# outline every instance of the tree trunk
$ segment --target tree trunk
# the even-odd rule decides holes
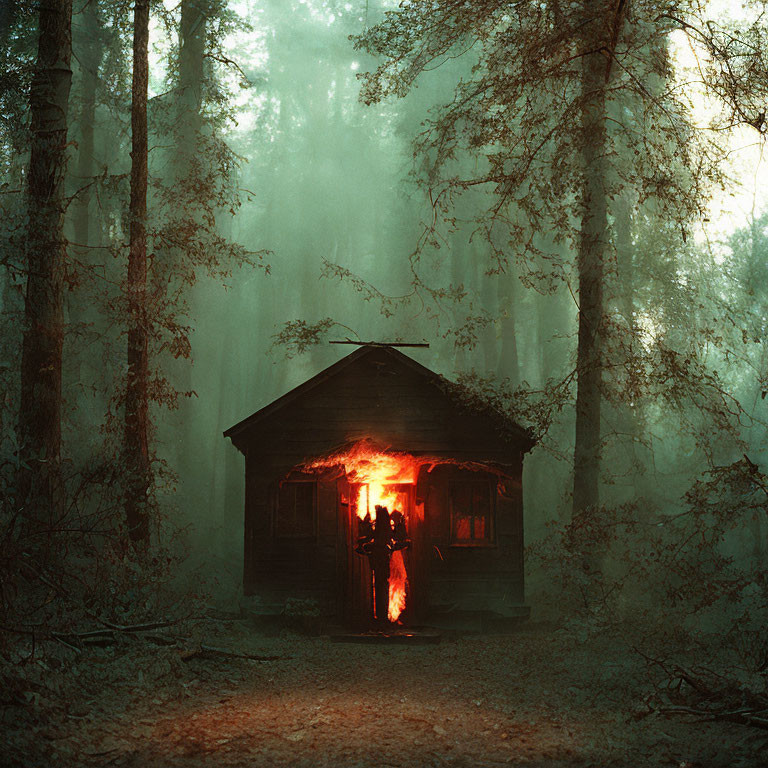
[[[540,379],[542,383],[550,379],[561,379],[569,368],[571,352],[569,339],[572,334],[575,316],[572,296],[564,285],[560,285],[552,294],[538,294],[534,296],[539,357]]]
[[[465,240],[465,233],[458,231],[452,235],[452,245],[450,255],[450,265],[451,285],[455,287],[466,284],[466,268],[468,263]],[[456,343],[460,338],[454,338],[453,360],[454,372],[459,373],[467,372],[472,367],[467,364],[467,345],[462,343]],[[465,312],[466,306],[462,303],[455,303],[452,309],[452,321],[456,330],[464,324],[466,316]]]
[[[197,142],[197,134],[201,127],[201,114],[207,15],[207,0],[183,0],[181,7],[179,69],[179,113],[178,117],[179,137],[177,144],[178,158],[182,166],[179,170],[183,174],[187,169],[183,167],[184,161],[194,153]]]
[[[20,405],[18,431],[21,468],[18,487],[19,502],[27,508],[29,517],[52,520],[58,517],[63,501],[60,459],[61,449],[61,393],[63,322],[62,301],[63,267],[66,245],[63,234],[65,203],[64,187],[67,157],[67,116],[71,77],[71,26],[72,0],[51,0],[40,7],[38,56],[30,96],[31,126],[31,152],[28,180],[27,281],[25,300],[25,327],[22,346]]]
[[[478,359],[482,361],[482,373],[487,376],[497,375],[499,352],[497,320],[499,313],[498,290],[497,282],[505,277],[504,275],[490,275],[486,274],[484,255],[481,251],[479,244],[471,244],[471,257],[475,266],[477,289],[480,301],[480,306],[495,319],[480,330],[478,341]]]
[[[634,247],[632,241],[632,201],[625,195],[614,199],[617,266],[619,282],[619,310],[625,320],[627,331],[625,344],[630,365],[634,364],[633,358],[640,344],[639,332],[635,318],[635,298]],[[647,452],[643,447],[642,406],[640,402],[624,402],[619,404],[619,421],[627,449],[635,496],[638,500],[643,495],[643,481],[648,461]]]
[[[182,0],[179,30],[179,69],[176,93],[176,120],[166,182],[172,183],[176,197],[174,207],[167,212],[171,226],[187,233],[191,240],[204,239],[204,230],[212,226],[206,220],[201,196],[205,194],[209,159],[203,156],[201,144],[204,60],[209,0]],[[194,398],[180,395],[178,407],[164,422],[169,462],[180,478],[180,504],[194,506],[205,492],[203,480],[196,468],[194,456],[187,447],[201,438],[198,414],[200,404]],[[183,248],[159,249],[155,256],[154,282],[158,291],[175,290],[180,276],[192,268],[183,262],[187,258]],[[192,359],[184,356],[174,360],[168,356],[162,360],[164,371],[178,392],[190,392],[194,390]],[[191,308],[195,307],[196,297],[192,288],[186,286],[184,299],[188,300]]]
[[[70,194],[74,196],[71,207],[71,233],[73,241],[70,245],[80,262],[86,265],[94,264],[92,247],[101,245],[101,228],[99,224],[99,209],[91,202],[99,199],[92,191],[96,172],[95,141],[96,95],[101,65],[105,49],[105,34],[96,2],[86,2],[79,14],[73,16],[73,55],[79,67],[79,116],[77,128],[77,160],[74,174],[70,174]],[[65,307],[67,322],[67,333],[64,350],[71,380],[81,386],[85,385],[86,371],[92,367],[93,351],[86,338],[87,330],[97,322],[100,310],[83,289],[67,291]],[[78,421],[81,430],[96,427],[86,419]],[[98,409],[91,409],[91,415],[96,418]],[[64,387],[66,393],[68,384],[65,378]]]
[[[136,0],[134,11],[132,102],[132,137],[130,193],[130,240],[126,289],[128,302],[127,380],[125,406],[124,451],[126,479],[125,498],[126,520],[131,540],[137,543],[146,543],[149,537],[148,506],[151,478],[148,444],[148,351],[149,321],[147,309],[147,242],[146,233],[148,166],[147,111],[148,71],[149,0]]]
[[[519,310],[518,301],[520,292],[517,283],[518,279],[511,265],[508,271],[497,276],[498,288],[500,346],[498,365],[498,374],[502,377],[508,377],[513,386],[518,386],[521,380],[517,340],[517,333],[515,317]]]
[[[601,373],[601,327],[603,312],[603,281],[604,257],[607,239],[606,160],[606,58],[599,52],[585,53],[582,59],[581,106],[581,149],[582,161],[581,226],[577,262],[579,281],[579,311],[578,324],[576,417],[574,466],[573,515],[599,504]],[[584,47],[588,51],[598,47],[590,39]]]
[[[764,559],[765,549],[762,517],[756,510],[751,517],[748,525],[752,543],[752,556],[755,567],[764,570],[766,566]],[[755,270],[762,260],[761,255],[758,250],[758,243],[761,238],[760,228],[760,219],[756,217],[753,203],[750,224],[750,271]],[[763,384],[758,378],[755,389],[751,414],[753,429],[749,431],[755,436],[755,443],[758,439],[756,427],[762,420],[757,416],[759,407],[758,400],[762,401],[763,389]],[[768,349],[762,344],[760,357],[757,371],[764,371]],[[753,291],[758,288],[758,281],[750,276],[749,285]]]
[[[91,186],[94,176],[94,132],[96,101],[96,93],[99,77],[99,70],[103,53],[103,43],[102,30],[95,2],[88,2],[81,12],[80,35],[75,37],[82,45],[75,52],[81,68],[81,101],[78,150],[77,179],[78,196],[74,219],[74,240],[81,253],[86,254],[91,239],[90,224],[90,214]]]

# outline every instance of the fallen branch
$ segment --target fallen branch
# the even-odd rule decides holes
[[[85,645],[105,647],[115,642],[115,638],[112,630],[94,630],[89,632],[64,634],[62,633],[51,633],[51,638],[70,647],[74,647],[79,648]]]
[[[293,657],[276,655],[270,656],[236,652],[224,649],[206,645],[202,645],[197,649],[186,653],[182,655],[182,660],[187,661],[196,658],[210,657],[231,658],[244,659],[258,661],[271,661],[288,660]]]
[[[170,646],[183,642],[184,638],[173,637],[160,634],[141,634],[152,630],[170,626],[178,622],[168,621],[131,625],[108,625],[108,628],[92,630],[76,633],[51,633],[52,638],[73,650],[80,652],[83,646],[107,646],[117,641],[117,633],[125,633],[135,636],[139,636],[143,640],[159,645]],[[270,656],[238,652],[203,644],[197,649],[183,653],[181,658],[185,661],[195,658],[211,657],[241,659],[256,661],[275,661],[291,659],[291,657],[275,655]]]
[[[52,632],[51,637],[55,640],[71,647],[86,645],[95,646],[108,646],[116,641],[115,633],[135,634],[171,626],[177,622],[165,621],[131,625],[118,625],[103,621],[102,622],[108,628],[71,633],[64,633]]]
[[[739,724],[768,729],[768,709],[759,711],[741,710],[731,712],[725,711],[703,709],[686,706],[659,707],[656,711],[665,714],[687,714],[696,716],[706,721],[721,721],[734,722]]]
[[[180,638],[156,634],[149,635],[150,634],[142,636],[143,640],[162,646],[169,646],[178,645]]]
[[[93,630],[77,633],[58,633],[54,632],[50,635],[57,639],[84,640],[88,640],[94,638],[114,638],[114,632],[110,629],[101,629],[99,630]]]
[[[668,660],[651,657],[636,649],[649,665],[661,669],[666,679],[665,683],[656,683],[657,696],[663,697],[661,705],[655,708],[656,712],[667,714],[690,715],[710,721],[726,721],[768,730],[768,696],[764,693],[757,693],[718,673],[702,667],[690,669]]]
[[[82,653],[82,649],[66,640],[62,638],[53,633],[52,638],[69,649],[73,651],[78,654]]]
[[[120,632],[131,633],[149,631],[155,629],[165,628],[173,625],[179,622],[174,621],[162,621],[131,625],[116,625],[102,620],[102,623],[107,627],[112,630]]]

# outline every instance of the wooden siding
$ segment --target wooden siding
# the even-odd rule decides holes
[[[432,609],[497,610],[523,602],[523,528],[520,481],[513,477],[502,477],[492,472],[472,472],[448,465],[422,470],[412,496],[409,529],[412,545],[405,555],[411,590],[406,620],[412,623],[422,620]],[[360,625],[370,611],[370,569],[367,559],[353,552],[354,526],[349,504],[350,488],[344,478],[317,477],[317,532],[316,537],[283,539],[275,535],[272,521],[280,479],[294,477],[285,466],[278,475],[270,465],[253,464],[248,474],[250,481],[246,498],[250,508],[246,518],[246,594],[259,594],[268,602],[280,604],[291,598],[316,599],[323,609],[346,619],[351,624]],[[494,537],[491,545],[479,546],[454,545],[451,541],[450,512],[450,488],[455,481],[480,478],[494,487]]]
[[[308,478],[305,474],[302,480],[316,483],[317,523],[315,535],[306,537],[281,537],[276,534],[274,523],[279,485],[288,476],[290,468],[285,467],[279,472],[249,460],[246,472],[246,527],[244,587],[246,594],[259,594],[269,604],[283,604],[290,598],[317,600],[326,611],[336,612],[337,606],[337,540],[336,481],[323,478]]]
[[[387,356],[378,356],[373,353],[352,363],[341,373],[321,383],[285,408],[271,414],[234,435],[232,439],[240,449],[270,455],[272,462],[291,461],[297,456],[304,458],[323,455],[335,447],[362,439],[369,438],[400,450],[418,454],[450,455],[460,459],[488,460],[509,463],[517,460],[525,446],[503,437],[498,433],[498,424],[491,417],[463,410],[430,380]]]
[[[488,610],[523,602],[523,532],[522,509],[519,482],[512,478],[500,478],[492,473],[470,472],[447,465],[434,468],[426,484],[425,513],[430,549],[428,562],[430,603],[434,608],[441,605],[465,609]],[[494,537],[491,544],[471,546],[454,544],[451,540],[450,499],[451,484],[457,480],[486,478],[495,486]]]
[[[304,478],[317,482],[317,523],[314,537],[283,539],[275,535],[274,516],[278,487],[301,462],[331,453],[361,439],[369,439],[392,450],[482,464],[502,472],[477,473],[444,464],[421,472],[413,496],[409,532],[413,547],[404,555],[412,586],[406,617],[416,623],[434,608],[455,606],[461,609],[492,610],[524,602],[523,564],[522,459],[531,442],[523,435],[500,435],[495,419],[463,408],[436,385],[436,376],[428,376],[385,351],[374,349],[356,358],[328,378],[321,377],[297,394],[283,397],[279,408],[266,408],[230,430],[231,439],[246,456],[244,588],[247,594],[258,594],[266,604],[282,605],[290,598],[316,599],[324,610],[358,624],[370,611],[370,569],[367,559],[353,552],[353,524],[348,501],[350,490],[345,478],[328,474]],[[450,514],[450,483],[460,477],[486,478],[495,487],[493,540],[488,546],[455,546],[451,541]]]

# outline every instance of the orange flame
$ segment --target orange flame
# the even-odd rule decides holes
[[[406,597],[407,575],[402,551],[398,550],[392,554],[390,562],[389,600],[388,605],[388,617],[391,622],[397,622],[406,605]]]
[[[403,512],[402,505],[404,499],[399,492],[387,486],[402,484],[415,485],[421,461],[408,454],[385,453],[377,449],[368,441],[361,441],[345,452],[318,459],[307,465],[309,469],[343,466],[349,483],[359,485],[356,501],[356,513],[362,520],[369,511],[372,517],[376,505],[386,506],[391,511],[398,508]]]
[[[360,441],[347,451],[318,459],[307,465],[309,469],[343,466],[349,484],[358,486],[354,505],[357,516],[362,520],[369,514],[374,519],[376,505],[385,506],[391,512],[397,509],[405,514],[407,510],[407,493],[392,486],[415,485],[420,467],[423,462],[408,454],[383,452],[368,441]],[[397,621],[405,608],[408,582],[404,559],[401,550],[392,554],[390,562],[390,586],[388,606],[388,619],[393,622]]]

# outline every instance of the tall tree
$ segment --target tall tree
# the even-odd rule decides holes
[[[648,86],[669,76],[669,58],[658,55],[676,21],[651,4],[623,0],[585,0],[567,4],[557,0],[535,3],[457,2],[435,3],[430,0],[412,0],[357,38],[356,46],[381,57],[377,70],[364,74],[361,99],[370,105],[391,95],[404,96],[422,73],[466,54],[470,73],[457,80],[453,99],[434,114],[414,143],[417,155],[430,158],[430,174],[422,180],[437,213],[427,229],[453,227],[457,200],[469,190],[486,189],[485,206],[475,220],[478,234],[485,236],[489,258],[506,267],[512,258],[525,267],[524,282],[551,290],[575,272],[579,313],[575,378],[576,384],[573,499],[574,514],[598,504],[604,362],[604,284],[614,256],[608,201],[624,188],[636,190],[638,199],[657,201],[657,211],[681,225],[700,210],[702,186],[695,175],[712,169],[712,151],[701,136],[686,129],[687,105],[672,88],[654,94]],[[610,106],[629,94],[641,108],[633,123],[623,112],[609,122]],[[671,5],[684,17],[694,6],[682,0]],[[616,147],[620,144],[624,150],[620,163]],[[691,173],[678,172],[687,162]]]
[[[581,60],[580,137],[579,146],[581,158],[580,222],[577,259],[579,313],[576,373],[577,387],[574,461],[573,514],[578,513],[598,504],[600,467],[601,379],[602,374],[601,341],[603,318],[603,298],[604,264],[609,241],[607,213],[607,166],[606,91],[614,63],[615,49],[620,38],[627,0],[608,0],[599,8],[590,0],[584,0],[579,56]]]
[[[71,200],[67,233],[71,237],[70,252],[75,259],[71,272],[72,278],[70,289],[65,294],[65,311],[68,320],[63,353],[67,362],[63,384],[65,397],[75,402],[85,391],[89,383],[89,361],[94,359],[92,343],[98,335],[98,320],[102,304],[101,297],[87,294],[93,284],[93,276],[100,269],[98,248],[104,244],[103,224],[108,204],[106,186],[98,177],[106,172],[107,160],[97,126],[97,101],[110,87],[100,83],[104,73],[105,54],[111,44],[105,22],[107,8],[96,0],[83,0],[73,8],[73,57],[75,62],[71,111],[73,117],[70,132],[76,152],[70,167],[68,187]],[[101,414],[97,408],[91,408],[89,418],[78,419],[80,426],[86,431]],[[113,140],[110,147],[110,157],[123,159],[124,153]]]
[[[178,76],[177,125],[178,135],[176,148],[177,154],[177,172],[181,175],[189,172],[190,159],[194,157],[202,124],[201,110],[203,98],[204,64],[209,0],[182,0],[181,7]]]
[[[520,292],[517,283],[517,275],[505,273],[497,276],[498,302],[500,307],[499,330],[500,338],[499,371],[504,377],[508,377],[516,387],[521,381],[519,354],[517,340],[516,323],[519,319],[519,308],[518,301]]]
[[[162,268],[169,273],[156,276],[167,285],[172,275],[174,281],[190,271],[190,254],[200,240],[204,239],[206,226],[213,230],[210,207],[201,198],[212,192],[210,175],[214,162],[203,143],[204,120],[202,114],[209,0],[182,0],[180,17],[177,92],[174,113],[173,147],[169,173],[175,197],[169,209],[170,229],[176,232],[176,249],[161,249]],[[195,439],[194,405],[188,396],[180,400],[171,428],[182,438],[176,442],[176,454],[171,461],[182,477],[190,478],[186,486],[191,488],[195,475],[187,445],[189,441]],[[187,351],[175,363],[167,362],[165,370],[173,369],[173,387],[186,394],[193,391],[190,343]],[[184,287],[183,299],[185,303],[193,281],[192,276]]]
[[[99,70],[103,56],[105,39],[97,2],[93,0],[88,0],[76,18],[80,21],[75,27],[76,56],[80,66],[80,105],[76,179],[78,187],[73,233],[76,246],[82,249],[88,248],[92,234],[90,204],[92,199],[91,186],[93,182],[95,163],[95,143],[96,97],[99,80]]]
[[[30,122],[31,152],[28,177],[27,280],[25,299],[25,327],[22,346],[21,383],[18,435],[21,464],[18,489],[20,502],[29,507],[29,516],[55,517],[61,508],[63,497],[61,470],[61,396],[63,331],[62,288],[66,245],[63,234],[65,203],[64,181],[67,161],[67,116],[72,73],[70,68],[72,0],[51,0],[40,6],[37,64],[30,94]]]
[[[148,141],[147,114],[148,78],[149,0],[136,0],[134,10],[132,96],[131,119],[132,139],[129,216],[129,250],[126,289],[128,304],[127,378],[125,399],[124,452],[126,475],[124,507],[130,537],[135,542],[146,543],[149,537],[149,498],[151,482],[151,470],[148,439],[149,417],[149,372],[148,357],[149,321],[147,287],[147,235]]]

